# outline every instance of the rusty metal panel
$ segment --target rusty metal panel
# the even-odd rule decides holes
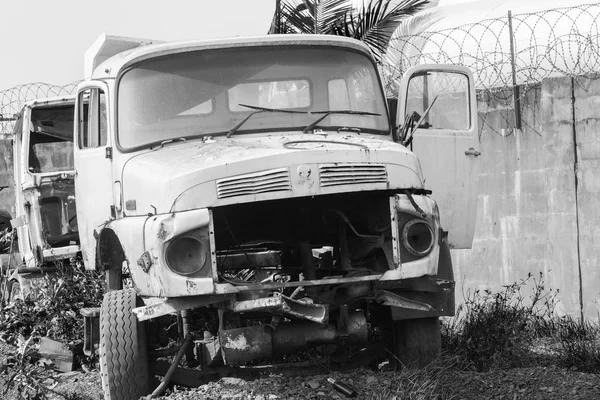
[[[421,302],[409,299],[388,291],[384,290],[380,290],[377,294],[377,301],[384,305],[399,308],[417,311],[432,311],[433,309],[431,305]]]
[[[322,324],[328,323],[329,317],[329,309],[327,305],[307,303],[302,301],[295,300],[280,294],[269,297],[265,297],[257,299],[247,300],[235,302],[231,305],[230,309],[235,312],[239,313],[248,312],[259,312],[257,311],[270,312],[285,316],[308,320]]]
[[[271,328],[262,325],[260,326],[250,327],[226,330],[221,330],[219,333],[222,353],[225,363],[230,365],[250,361],[257,359],[272,358],[272,345]]]
[[[147,305],[135,308],[131,311],[137,316],[139,322],[162,316],[182,310],[205,306],[211,304],[222,302],[229,300],[228,295],[207,295],[205,296],[175,297],[165,299],[158,299],[154,298],[144,299]]]
[[[269,251],[249,252],[240,253],[242,252],[233,253],[229,252],[225,253],[220,253],[217,257],[218,265],[222,270],[241,269],[245,269],[250,264],[256,267],[261,267],[278,266],[282,264],[281,257],[282,253],[279,251],[267,250]]]

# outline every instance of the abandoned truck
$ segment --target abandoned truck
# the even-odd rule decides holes
[[[465,67],[423,65],[408,70],[400,83],[397,115],[401,126],[391,119],[378,69],[368,48],[356,40],[327,36],[272,35],[265,37],[141,45],[110,56],[111,49],[127,47],[100,43],[92,76],[78,86],[75,109],[75,187],[81,249],[86,268],[105,270],[108,288],[100,312],[100,362],[105,399],[133,399],[149,392],[153,375],[166,375],[159,390],[175,375],[184,354],[189,371],[247,367],[265,360],[289,360],[286,355],[313,345],[321,349],[366,348],[370,337],[380,333],[388,349],[404,363],[428,363],[440,349],[439,317],[454,314],[454,283],[449,247],[466,248],[472,243],[476,200],[474,193],[478,151],[476,102],[472,76]],[[165,348],[169,325],[179,327],[178,345]],[[171,351],[178,353],[167,372],[156,359]]]
[[[79,251],[79,241],[75,203],[74,168],[73,163],[74,95],[65,97],[33,100],[25,104],[18,116],[12,136],[15,190],[15,218],[11,220],[11,226],[17,230],[18,238],[18,253],[11,254],[15,266],[9,281],[9,298],[22,297],[30,293],[33,282],[43,278],[43,274],[55,270],[56,263],[77,255]]]

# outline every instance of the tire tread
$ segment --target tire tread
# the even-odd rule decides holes
[[[148,393],[148,367],[147,354],[145,346],[145,339],[144,324],[137,322],[137,318],[131,310],[136,307],[137,296],[134,289],[108,291],[104,296],[100,318],[100,362],[103,392],[106,400],[121,400],[138,399]]]

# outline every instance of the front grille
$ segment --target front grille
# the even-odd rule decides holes
[[[321,187],[343,185],[374,183],[387,183],[387,173],[385,165],[379,164],[353,163],[338,163],[336,164],[322,164],[319,166]]]
[[[234,177],[226,178],[217,181],[217,194],[218,198],[224,198],[248,195],[253,195],[261,193],[285,191],[291,191],[291,186],[289,172],[287,168],[282,168],[249,174],[239,175]]]

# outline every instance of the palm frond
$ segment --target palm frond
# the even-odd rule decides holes
[[[430,0],[402,0],[394,6],[391,4],[392,0],[366,0],[358,10],[353,10],[353,0],[281,0],[279,14],[274,15],[269,33],[311,33],[330,34],[351,37],[362,41],[369,46],[378,61],[382,60],[394,32],[405,18],[414,14],[422,9],[428,4]]]
[[[316,33],[330,34],[332,30],[332,27],[336,25],[338,21],[341,21],[352,9],[352,2],[348,0],[313,0],[315,5],[315,13],[314,17],[316,28]]]
[[[355,16],[346,16],[345,24],[350,24],[350,30],[353,30],[352,37],[361,40],[370,47],[377,59],[380,60],[385,52],[392,36],[394,32],[405,18],[414,14],[422,9],[428,2],[428,0],[404,0],[390,9],[391,0],[385,0],[375,1],[371,0],[367,5],[363,4],[362,8],[357,12]]]
[[[269,33],[317,33],[330,34],[332,26],[338,21],[343,20],[344,16],[352,10],[352,0],[281,0],[280,15],[275,12]],[[279,28],[275,21],[279,20]]]
[[[306,4],[302,2],[287,0],[281,0],[280,16],[274,15],[274,20],[279,18],[279,27],[272,23],[272,27],[269,33],[280,33],[284,34],[297,33],[308,33],[312,32],[314,25],[312,16]]]
[[[392,39],[405,36],[411,36],[422,32],[434,24],[444,18],[433,10],[427,10],[416,15],[413,15],[403,20],[393,34]]]
[[[409,56],[412,54],[402,54],[407,52],[412,53],[419,53],[430,36],[426,32],[428,28],[440,21],[444,17],[433,11],[427,11],[414,15],[403,20],[395,31],[390,40],[387,49],[385,59],[387,65],[395,65],[399,63],[402,57]],[[406,46],[406,41],[410,42],[410,46]],[[401,49],[397,48],[399,44],[403,45]]]

